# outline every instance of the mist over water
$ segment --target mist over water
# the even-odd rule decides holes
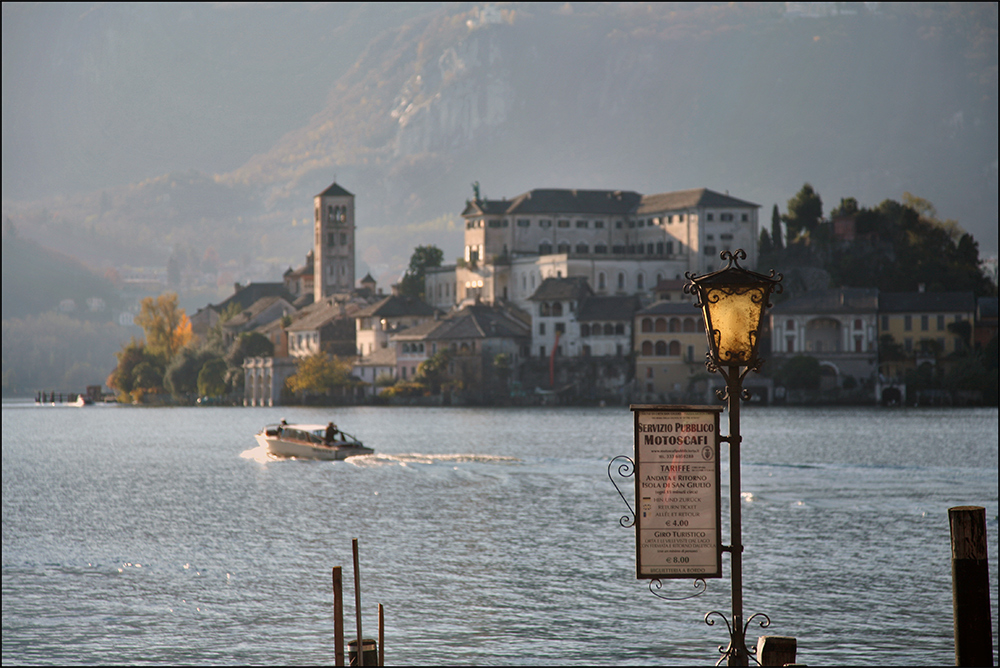
[[[632,413],[625,407],[590,409],[277,408],[273,409],[88,407],[79,409],[6,403],[3,408],[3,663],[333,663],[332,566],[344,567],[346,636],[355,636],[351,538],[359,538],[365,637],[377,637],[377,603],[385,605],[386,663],[398,665],[709,664],[728,639],[725,629],[703,623],[705,612],[730,609],[728,556],[723,558],[723,579],[709,580],[706,594],[680,603],[659,600],[634,575],[634,536],[617,522],[627,510],[607,475],[611,458],[632,453]],[[747,631],[751,643],[760,634],[796,636],[799,662],[809,664],[913,665],[951,663],[954,656],[947,508],[961,504],[987,507],[993,620],[997,620],[997,410],[792,409],[748,407],[743,414],[744,610],[769,614],[773,625]],[[335,463],[273,459],[256,447],[253,432],[280,419],[337,423],[377,452]],[[662,594],[681,597],[692,592],[691,581],[665,581]],[[728,543],[727,466],[723,447],[723,542]],[[629,497],[632,479],[620,481]]]

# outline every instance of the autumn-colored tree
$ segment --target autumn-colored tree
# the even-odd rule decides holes
[[[296,373],[289,377],[286,382],[288,389],[295,393],[325,393],[332,388],[349,384],[351,367],[350,363],[325,353],[320,352],[299,359],[296,364]]]
[[[141,302],[139,315],[134,318],[135,324],[143,328],[146,338],[146,348],[150,353],[161,356],[167,362],[193,338],[191,323],[183,309],[179,307],[177,293],[164,293],[157,297],[146,297]]]

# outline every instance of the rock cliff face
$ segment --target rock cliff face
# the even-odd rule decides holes
[[[406,82],[391,113],[398,124],[394,149],[394,157],[469,148],[482,132],[502,125],[507,119],[514,100],[514,92],[496,32],[504,27],[486,26],[455,45],[447,47],[435,62],[430,63]]]

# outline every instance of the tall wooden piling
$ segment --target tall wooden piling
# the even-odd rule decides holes
[[[962,506],[948,509],[951,538],[955,652],[957,666],[994,666],[989,586],[985,508],[976,506]]]
[[[341,567],[337,566],[332,568],[332,580],[334,599],[334,609],[335,657],[335,666],[345,666],[344,651],[343,603],[343,587]]]
[[[383,606],[380,602],[378,605],[378,666],[385,666],[384,659],[384,610]]]
[[[784,666],[788,664],[794,664],[796,660],[797,642],[796,637],[772,636],[760,636],[758,640],[756,653],[760,666]]]
[[[357,636],[357,648],[358,666],[365,666],[364,655],[364,647],[362,631],[361,599],[360,588],[359,557],[358,538],[352,539],[355,592],[355,601]]]

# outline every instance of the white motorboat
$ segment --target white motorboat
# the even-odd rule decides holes
[[[365,446],[356,438],[329,425],[313,424],[290,424],[285,423],[267,426],[255,435],[257,442],[268,449],[270,453],[276,456],[328,460],[342,460],[352,456],[372,454],[374,450]]]

